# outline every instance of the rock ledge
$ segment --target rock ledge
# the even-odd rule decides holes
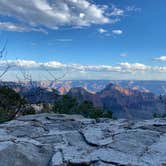
[[[132,121],[120,119],[121,120],[99,119],[96,120],[92,119],[86,119],[78,115],[68,115],[46,114],[39,114],[35,115],[24,116],[12,121],[0,125],[0,166],[166,166],[166,119],[157,119],[133,122]]]

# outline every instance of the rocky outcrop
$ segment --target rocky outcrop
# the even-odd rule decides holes
[[[80,87],[74,87],[76,88],[71,88],[71,89],[67,94],[72,97],[78,99],[76,100],[80,103],[84,101],[91,101],[95,107],[102,107],[103,105],[100,99],[100,96],[94,93],[92,93],[85,89]]]
[[[55,89],[59,90],[61,94],[66,94],[77,99],[79,103],[80,103],[86,100],[91,101],[95,107],[100,107],[105,110],[112,112],[114,118],[139,119],[152,119],[154,114],[162,115],[166,114],[165,107],[164,105],[155,94],[151,93],[148,89],[148,85],[157,85],[149,89],[159,89],[159,85],[163,85],[164,82],[146,82],[138,81],[138,85],[132,81],[128,82],[124,81],[115,81],[114,84],[109,81],[104,81],[100,80],[96,81],[90,81],[66,81],[59,83],[52,82],[48,81],[34,82],[15,83],[9,82],[4,82],[0,83],[0,84],[9,86],[13,89],[23,97],[31,104],[46,103],[53,104],[61,99],[61,97]],[[104,88],[104,87],[108,82],[109,84]],[[142,87],[141,84],[146,85]],[[164,94],[164,91],[160,94]]]
[[[137,119],[149,119],[153,118],[153,114],[155,113],[159,113],[163,114],[165,111],[163,107],[163,104],[159,102],[157,98],[153,93],[147,92],[142,92],[138,90],[134,90],[129,88],[123,88],[117,85],[112,84],[108,84],[101,92],[97,93],[99,95],[102,102],[104,106],[104,108],[111,108],[114,117],[121,118],[127,118],[132,119],[130,118]]]
[[[129,88],[123,88],[117,85],[110,83],[110,84],[106,86],[103,90],[99,92],[94,94],[88,91],[83,88],[77,87],[71,89],[67,94],[70,96],[75,98],[80,102],[87,100],[92,102],[94,106],[104,108],[102,109],[110,111],[113,113],[113,117],[116,118],[137,119],[151,119],[155,113],[158,114],[165,114],[166,112],[164,108],[164,104],[160,102],[156,96],[152,93],[148,92],[143,92],[138,90],[134,90]]]
[[[34,115],[24,116],[12,121],[0,125],[0,166],[162,166],[166,165],[166,119],[156,119],[136,122],[122,119],[118,120],[104,119],[86,119],[78,115],[67,115],[45,114]]]

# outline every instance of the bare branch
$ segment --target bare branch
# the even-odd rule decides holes
[[[3,47],[0,51],[0,59],[4,58],[7,54],[7,44],[8,42],[7,39]],[[7,73],[11,66],[8,64],[7,59],[6,62],[7,66],[4,70],[0,75],[0,79],[1,78]]]
[[[11,66],[7,66],[5,70],[4,69],[3,73],[0,74],[0,78],[2,78],[8,71],[10,67]]]
[[[29,82],[32,87],[34,86],[33,83],[31,74],[30,74],[26,71],[25,70],[22,66],[21,68],[21,65],[19,65],[20,67],[20,71],[25,81]],[[17,63],[19,64],[20,63],[17,59]]]
[[[66,70],[64,74],[62,76],[58,77],[52,72],[50,70],[43,66],[40,67],[45,70],[53,79],[53,80],[57,82],[58,81],[64,78],[68,72],[68,71],[67,67]]]

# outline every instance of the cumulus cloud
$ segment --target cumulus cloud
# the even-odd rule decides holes
[[[107,33],[108,31],[106,29],[100,28],[98,30],[99,33],[104,34],[102,33]]]
[[[120,64],[122,71],[134,72],[139,71],[147,71],[152,69],[152,67],[151,66],[143,65],[145,64],[135,63],[131,64],[127,62],[123,62],[125,63],[120,63]]]
[[[112,16],[123,16],[125,12],[123,9],[120,9],[116,7],[114,7],[112,11],[109,15]]]
[[[39,32],[47,33],[44,29],[38,28],[33,28],[22,25],[16,24],[17,23],[7,22],[0,22],[0,29],[3,30],[14,32],[28,32],[32,31]]]
[[[159,61],[166,61],[166,56],[159,56],[161,57],[154,58],[154,60]]]
[[[20,67],[25,69],[34,70],[41,70],[45,69],[50,70],[61,70],[66,69],[74,71],[87,72],[92,72],[90,71],[97,72],[117,72],[126,73],[145,72],[162,72],[166,73],[166,67],[164,66],[151,66],[139,63],[133,63],[123,62],[119,64],[114,66],[108,65],[91,65],[73,64],[64,64],[56,61],[52,61],[41,63],[43,62],[38,62],[30,60],[10,60],[6,61],[2,60],[0,62],[0,69],[3,70],[7,65],[11,67],[11,70],[20,70]]]
[[[141,10],[141,8],[138,8],[134,6],[127,6],[125,10],[129,12],[140,12]]]
[[[15,31],[20,32],[29,31],[29,29],[23,26],[19,25],[9,22],[0,22],[0,29],[10,31]]]
[[[123,32],[122,30],[112,30],[112,33],[116,35],[120,35],[124,33]]]
[[[53,1],[47,0],[11,0],[0,0],[0,15],[3,16],[7,16],[15,19],[19,22],[23,23],[28,26],[33,28],[42,26],[47,28],[54,29],[58,29],[58,27],[63,26],[88,26],[92,24],[102,24],[109,23],[110,21],[109,17],[106,16],[106,7],[100,6],[91,2],[92,1],[84,0],[51,0]],[[24,31],[28,31],[31,29],[26,29],[25,27],[21,27],[17,25],[10,25],[6,22],[1,25],[1,27],[9,27],[6,29],[11,30],[16,30],[21,32]]]
[[[37,31],[39,27],[39,31],[43,31],[43,28],[48,28],[54,30],[56,30],[63,26],[76,27],[80,27],[89,26],[93,24],[113,24],[119,21],[122,16],[127,12],[135,11],[136,9],[133,7],[129,7],[125,9],[121,9],[114,6],[112,8],[107,5],[101,5],[97,4],[97,2],[89,0],[11,0],[0,0],[0,16],[4,16],[11,19],[9,20],[15,20],[10,23],[8,21],[1,23],[0,29],[21,32]]]
[[[119,8],[114,5],[112,5],[112,11],[107,15],[116,17],[125,16],[126,13],[129,12],[136,12],[141,11],[141,8],[137,8],[134,6],[127,6],[127,7],[123,9]]]

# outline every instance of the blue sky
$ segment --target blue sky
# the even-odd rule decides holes
[[[5,41],[8,40],[7,49],[7,56],[0,61],[0,70],[4,70],[6,63],[11,65],[10,70],[4,79],[15,79],[14,75],[18,70],[20,66],[30,73],[35,79],[39,79],[42,74],[51,79],[49,75],[48,70],[59,75],[58,70],[62,73],[68,70],[70,74],[67,75],[66,79],[155,79],[166,79],[166,49],[165,45],[166,37],[166,12],[165,8],[166,4],[165,0],[106,0],[70,0],[66,1],[62,0],[32,0],[28,1],[24,0],[0,0],[0,28],[1,42],[2,48]],[[47,68],[47,73],[42,67]],[[20,78],[22,74],[18,74]]]

